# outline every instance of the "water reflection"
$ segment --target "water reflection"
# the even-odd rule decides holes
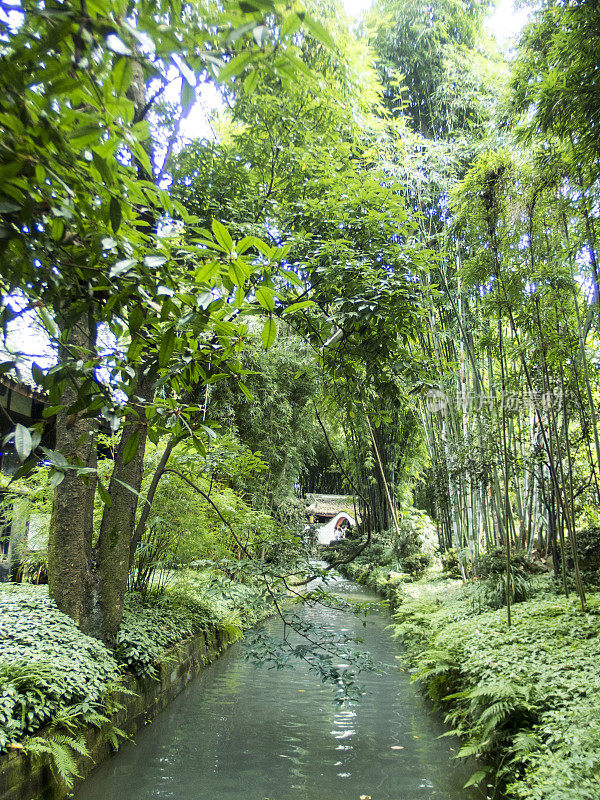
[[[406,675],[396,668],[397,648],[384,629],[389,620],[380,614],[370,617],[366,628],[354,614],[315,607],[310,618],[331,628],[360,635],[374,658],[388,665],[387,673],[367,675],[362,702],[342,709],[333,705],[331,687],[319,685],[303,666],[292,672],[257,669],[245,660],[238,644],[208,669],[147,728],[137,736],[137,746],[126,744],[118,756],[101,766],[79,792],[76,800],[148,800],[152,798],[184,800],[319,800],[355,800],[364,795],[376,800],[466,800],[478,796],[462,789],[467,776],[452,765],[452,740],[437,738],[443,729],[426,708]],[[341,581],[336,588],[343,595],[363,600],[368,596],[352,583]],[[270,625],[275,633],[280,623],[275,619]]]

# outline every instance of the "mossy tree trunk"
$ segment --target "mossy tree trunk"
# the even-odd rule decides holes
[[[84,632],[92,632],[95,601],[93,568],[91,561],[93,533],[93,517],[96,477],[94,472],[82,476],[75,468],[65,469],[64,477],[55,490],[51,518],[48,552],[48,570],[50,594],[60,610],[72,617]],[[69,413],[69,409],[77,400],[79,393],[79,381],[75,377],[67,379],[61,398],[63,409],[56,416],[56,448],[73,466],[96,468],[96,446],[95,423],[80,413]],[[63,331],[64,339],[59,346],[59,361],[65,364],[70,359],[83,358],[87,360],[95,350],[95,326],[86,315]]]
[[[66,469],[64,480],[56,487],[52,509],[49,546],[49,592],[60,610],[72,617],[83,631],[108,643],[113,642],[121,621],[130,560],[130,550],[143,474],[143,465],[147,433],[142,402],[153,398],[154,385],[139,383],[136,396],[139,402],[126,419],[114,457],[114,466],[108,489],[111,501],[104,506],[98,537],[94,542],[93,512],[97,481],[96,473],[81,474],[75,469]],[[68,407],[74,404],[79,393],[76,380],[66,384],[61,403],[67,408],[56,417],[56,448],[74,465],[95,469],[97,461],[95,422],[78,414],[68,414]],[[70,332],[68,347],[80,350],[90,347],[92,339],[85,332],[85,326],[78,324]]]
[[[143,403],[139,403],[132,411],[124,428],[114,456],[114,466],[108,490],[112,503],[104,507],[94,561],[98,572],[99,602],[101,613],[100,637],[109,643],[113,640],[122,619],[124,596],[130,564],[130,548],[135,527],[136,514],[143,475],[143,464],[147,434]],[[136,394],[140,401],[151,401],[153,394],[153,385],[141,379]]]

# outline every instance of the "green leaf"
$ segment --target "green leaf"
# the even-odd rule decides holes
[[[163,335],[161,340],[158,359],[160,367],[165,367],[169,362],[174,351],[176,343],[176,339],[175,332],[171,329]]]
[[[54,490],[61,484],[65,477],[65,472],[58,470],[53,470],[51,478],[51,489]]]
[[[226,81],[230,78],[238,75],[244,70],[247,64],[255,58],[254,54],[250,52],[245,52],[236,56],[227,63],[225,67],[220,70],[218,77],[218,81],[222,83]]]
[[[283,23],[281,27],[281,33],[282,37],[286,37],[290,36],[296,32],[299,28],[301,24],[301,20],[297,13],[291,12],[286,18]]]
[[[208,281],[217,275],[221,266],[218,261],[214,260],[206,263],[197,269],[194,274],[194,280],[201,284]]]
[[[106,488],[101,480],[99,478],[98,483],[98,490],[101,498],[104,504],[109,508],[112,506],[112,499],[110,494]]]
[[[196,99],[195,88],[188,83],[185,79],[182,79],[182,83],[181,96],[180,100],[184,116],[188,115]]]
[[[21,208],[21,206],[9,201],[0,200],[0,213],[13,213],[19,211]]]
[[[58,242],[62,239],[64,232],[64,224],[63,220],[59,218],[52,219],[50,230],[52,241]]]
[[[255,401],[253,396],[247,387],[243,382],[239,381],[238,386],[249,401],[251,402]]]
[[[32,442],[32,450],[35,450],[39,445],[41,441],[42,435],[38,429],[34,428],[30,430]]]
[[[152,268],[156,268],[160,266],[166,262],[167,258],[164,256],[151,255],[144,258],[144,263],[146,267]]]
[[[274,294],[272,290],[266,287],[260,287],[255,291],[256,298],[261,306],[270,312],[275,310]]]
[[[253,37],[257,45],[262,48],[267,44],[269,37],[269,32],[267,26],[262,24],[255,27],[253,31]]]
[[[234,284],[241,288],[244,287],[247,276],[244,271],[240,266],[238,262],[233,262],[230,267],[229,272],[229,276],[233,284]]]
[[[46,419],[56,415],[58,413],[67,407],[64,405],[54,405],[45,407],[43,413],[43,417]]]
[[[41,368],[34,362],[33,362],[31,366],[32,377],[37,385],[43,387],[45,380],[45,375]]]
[[[110,33],[105,40],[106,47],[113,52],[119,55],[125,56],[128,55],[133,55],[131,50],[115,33]]]
[[[65,469],[69,467],[69,463],[65,457],[61,452],[48,449],[49,448],[42,448],[43,452],[50,462],[56,467],[60,469]]]
[[[138,427],[136,429],[126,442],[123,452],[123,464],[126,465],[131,461],[137,452],[139,445],[140,433]]]
[[[94,150],[92,150],[92,157],[94,165],[107,185],[111,185],[114,182],[112,173],[106,160]]]
[[[315,76],[308,66],[299,58],[290,52],[286,52],[285,58],[288,62],[296,71],[306,75],[304,76],[311,80],[314,80]]]
[[[52,338],[57,338],[60,336],[60,331],[54,320],[50,315],[45,307],[40,308],[38,313],[43,324],[46,329]]]
[[[260,74],[256,69],[247,75],[244,80],[244,90],[247,95],[251,95],[256,88],[260,78]]]
[[[301,13],[298,15],[313,36],[319,41],[327,47],[333,50],[336,50],[336,44],[328,30],[320,22],[309,15]]]
[[[120,202],[115,196],[111,196],[110,201],[109,212],[112,230],[116,234],[120,227],[122,219],[122,211]]]
[[[141,495],[139,491],[138,491],[133,487],[129,484],[125,482],[115,478],[115,481],[120,485],[133,494],[138,497],[141,497]]]
[[[226,227],[216,219],[213,219],[212,228],[213,233],[217,241],[225,248],[228,253],[231,253],[233,249],[233,241]]]
[[[132,76],[132,66],[131,59],[123,57],[118,59],[113,69],[112,74],[113,85],[118,95],[124,95],[131,84]]]
[[[133,333],[137,332],[143,323],[144,321],[144,313],[139,306],[135,306],[129,313],[129,330]]]
[[[16,424],[14,437],[15,441],[15,449],[21,461],[25,461],[30,454],[33,448],[33,444],[31,434],[28,428],[18,423]]]
[[[227,46],[230,47],[237,42],[240,38],[254,29],[256,25],[256,21],[252,20],[232,30],[228,35],[226,41]]]
[[[279,268],[279,272],[286,277],[289,281],[295,285],[302,287],[304,285],[302,280],[296,273],[291,270],[283,268]]]
[[[97,144],[100,142],[103,132],[102,128],[95,126],[83,126],[80,128],[75,128],[72,134],[69,135],[70,144],[76,149],[83,149],[93,144]]]
[[[125,259],[119,261],[112,265],[109,271],[109,276],[110,278],[118,276],[126,272],[137,263],[135,259]]]
[[[7,361],[0,363],[0,374],[4,374],[9,371],[13,369],[16,365],[16,361]]]
[[[245,236],[236,243],[236,249],[239,254],[242,254],[247,251],[250,247],[255,247],[263,256],[270,257],[272,248],[267,243],[255,236]]]
[[[487,777],[487,770],[479,770],[473,774],[465,784],[463,788],[467,788],[478,784]]]
[[[293,313],[315,305],[314,301],[309,300],[294,303],[284,309],[282,313],[285,314]]]
[[[152,164],[151,163],[150,158],[140,141],[134,139],[131,143],[131,148],[135,157],[149,178],[151,178],[153,174]]]
[[[263,347],[266,351],[272,346],[276,338],[277,332],[277,327],[275,321],[271,316],[266,321],[262,331],[262,341]]]
[[[215,430],[207,425],[201,424],[200,427],[204,430],[207,435],[209,439],[213,439],[213,440],[217,438],[217,434]]]

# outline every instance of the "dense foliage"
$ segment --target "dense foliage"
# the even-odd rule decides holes
[[[70,618],[60,612],[49,598],[45,587],[7,586],[2,587],[0,598],[0,611],[2,615],[2,632],[0,636],[0,663],[1,675],[0,747],[4,750],[8,744],[19,741],[48,723],[58,711],[66,706],[101,707],[105,693],[118,676],[118,664],[113,655],[96,639],[84,635]]]
[[[597,710],[600,691],[596,667],[600,645],[599,597],[590,597],[590,611],[584,615],[575,606],[545,594],[515,606],[512,628],[506,629],[500,611],[482,613],[472,592],[467,592],[457,601],[439,596],[425,605],[423,600],[405,602],[396,613],[398,633],[420,647],[415,675],[432,699],[448,709],[447,720],[465,739],[459,755],[491,756],[497,764],[495,778],[508,783],[507,796],[529,800],[545,798],[591,798],[599,792],[598,761],[592,742],[600,726]],[[487,769],[476,778],[484,780]]]
[[[75,623],[65,623],[49,600],[40,600],[54,632],[81,653],[83,676],[95,646],[108,681],[113,655],[83,634],[98,636],[136,674],[151,675],[162,649],[213,624],[241,629],[270,608],[264,598],[291,572],[304,570],[302,492],[352,493],[359,523],[354,534],[328,554],[397,605],[437,559],[467,586],[462,595],[402,604],[397,622],[410,645],[426,648],[418,673],[431,697],[450,704],[450,722],[468,738],[464,751],[498,759],[498,777],[518,799],[592,797],[597,788],[590,743],[599,723],[593,707],[600,538],[599,334],[600,330],[598,53],[600,37],[598,2],[538,0],[512,53],[503,58],[484,26],[489,0],[377,0],[361,26],[348,25],[339,3],[309,2],[309,11],[270,0],[206,2],[95,0],[78,7],[61,0],[23,0],[18,7],[0,3],[0,276],[2,332],[9,354],[0,375],[25,362],[48,403],[43,421],[15,424],[6,441],[22,463],[11,481],[50,521],[47,551],[24,553],[13,576],[48,581],[51,598]],[[61,696],[69,705],[102,702],[91,679],[89,696],[39,659],[16,606],[34,613],[26,594],[7,594],[5,613],[38,665],[28,673],[14,645],[6,657],[5,742],[50,719]],[[221,98],[211,118],[212,133],[188,141],[182,132],[209,84]],[[37,325],[50,356],[40,365],[21,335],[24,324]],[[560,588],[566,599],[536,594],[544,581]]]
[[[181,578],[171,591],[149,598],[143,604],[137,596],[127,598],[123,622],[113,652],[98,640],[82,633],[70,617],[58,611],[44,586],[5,584],[0,590],[0,612],[3,616],[0,640],[0,750],[20,742],[67,713],[81,725],[93,723],[105,710],[124,670],[137,676],[156,677],[156,669],[169,647],[194,635],[224,631],[230,636],[240,636],[243,629],[263,618],[270,609],[262,590],[237,583],[216,573],[195,571]]]

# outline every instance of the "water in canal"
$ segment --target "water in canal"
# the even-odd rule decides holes
[[[457,744],[453,739],[438,738],[444,730],[397,664],[398,647],[385,629],[390,617],[383,613],[370,614],[363,629],[363,619],[353,614],[320,607],[304,611],[326,626],[353,631],[365,641],[360,647],[390,668],[384,673],[365,675],[362,702],[342,709],[332,703],[332,688],[322,685],[301,665],[295,671],[259,669],[243,658],[243,643],[236,644],[204,672],[147,727],[138,734],[134,743],[125,743],[117,755],[99,767],[77,793],[77,800],[302,800],[358,800],[364,796],[377,800],[467,800],[480,796],[462,788],[469,772],[452,760]],[[341,596],[363,600],[376,598],[352,582],[340,578],[333,588]],[[274,618],[269,624],[275,636],[282,624]]]

